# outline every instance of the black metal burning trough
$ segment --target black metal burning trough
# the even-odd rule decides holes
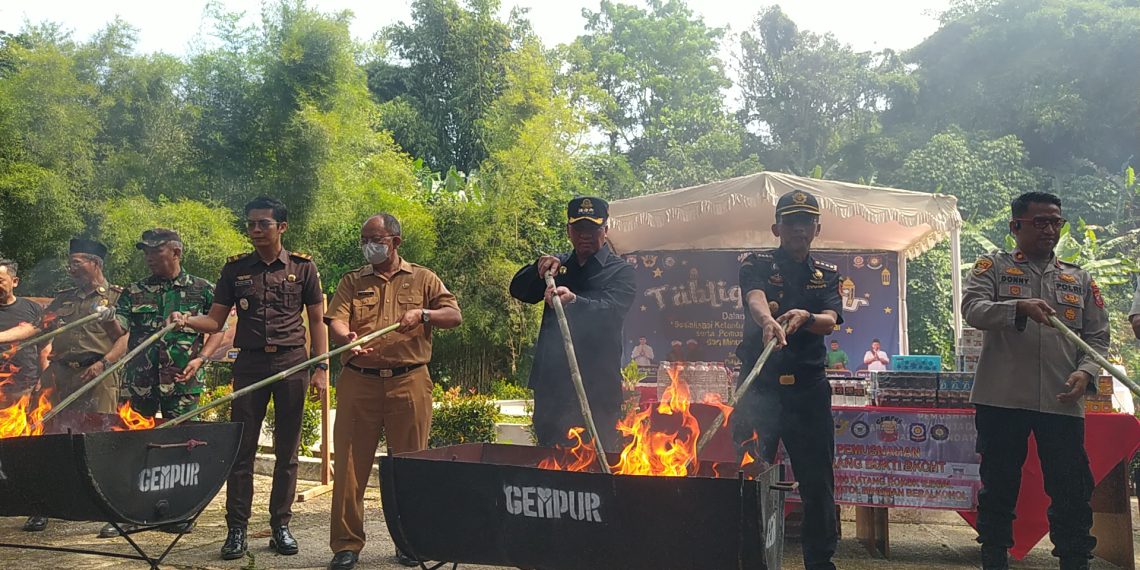
[[[168,430],[103,431],[120,424],[118,416],[64,411],[45,424],[45,435],[0,439],[0,516],[37,515],[76,521],[105,521],[120,525],[140,525],[144,531],[156,526],[195,520],[222,487],[234,462],[242,429],[239,423],[187,423]],[[178,536],[159,558],[150,558],[130,537],[130,532],[123,536],[139,554],[133,555],[75,549],[4,544],[0,547],[30,548],[104,555],[145,560],[155,569],[178,540]]]
[[[737,475],[716,478],[712,464],[702,463],[698,477],[649,477],[549,470],[534,467],[553,453],[551,449],[497,444],[466,444],[380,458],[381,492],[387,525],[397,548],[421,560],[506,566],[546,570],[645,569],[780,569],[784,526],[784,492],[791,489],[780,482],[781,466],[773,466],[750,480]]]

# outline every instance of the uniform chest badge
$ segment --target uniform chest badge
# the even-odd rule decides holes
[[[1020,286],[1016,285],[1009,286],[1009,291],[1010,295],[1015,296],[1019,296],[1022,294],[1022,290]]]
[[[1059,277],[1060,280],[1067,283],[1077,283],[1077,279],[1074,275],[1068,274],[1060,274]]]
[[[770,313],[776,313],[779,309],[779,305],[777,302],[773,301],[769,301],[768,305],[770,312]]]
[[[247,310],[248,310],[249,306],[249,302],[247,298],[243,298],[241,299],[240,299],[238,304],[242,311]]]
[[[287,281],[291,282],[295,282],[297,280],[297,276],[294,274],[289,274],[287,277]]]
[[[1075,321],[1077,317],[1076,309],[1072,308],[1066,308],[1064,311],[1064,315],[1065,319],[1071,321]]]
[[[1078,304],[1080,300],[1079,296],[1073,293],[1065,293],[1063,297],[1064,302],[1068,304]]]
[[[1009,275],[1013,275],[1018,276],[1024,275],[1024,271],[1019,268],[1015,267],[1010,267],[1005,269],[1005,273]]]
[[[817,269],[813,272],[813,279],[818,280],[823,280],[823,272]]]
[[[107,290],[106,288],[107,287],[101,286],[97,288],[97,292],[100,294],[105,294]]]
[[[235,278],[238,280],[248,280],[252,279],[252,274],[248,274],[246,275],[240,275]]]
[[[98,300],[98,306],[103,307],[108,306],[109,302],[106,298],[105,298]]]

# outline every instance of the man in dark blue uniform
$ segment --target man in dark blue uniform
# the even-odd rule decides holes
[[[731,417],[733,436],[739,450],[773,463],[781,439],[790,458],[800,491],[804,510],[802,545],[806,570],[834,570],[833,557],[837,541],[833,472],[834,436],[830,386],[825,377],[826,351],[823,337],[843,322],[837,266],[811,258],[810,245],[820,230],[818,201],[811,194],[798,190],[785,194],[778,200],[772,232],[781,242],[776,250],[750,254],[740,265],[740,289],[748,311],[744,339],[735,352],[741,361],[741,379],[747,375],[770,339],[776,339],[777,349],[769,358],[749,391],[743,395]]]

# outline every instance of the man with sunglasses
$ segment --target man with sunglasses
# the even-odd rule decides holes
[[[237,322],[233,346],[241,351],[233,365],[234,390],[241,389],[327,351],[327,330],[324,324],[324,301],[317,268],[309,255],[285,250],[281,240],[288,227],[286,206],[277,199],[261,196],[245,204],[246,229],[255,251],[230,257],[222,269],[208,313],[200,316],[174,313],[170,320],[203,333],[219,333],[224,327],[232,307],[237,306]],[[225,561],[243,557],[247,549],[247,530],[253,495],[253,467],[262,423],[271,398],[274,405],[274,443],[275,461],[269,506],[271,534],[269,547],[282,555],[298,554],[299,546],[289,529],[295,495],[302,418],[307,388],[318,392],[326,390],[328,363],[320,362],[312,373],[303,369],[285,379],[232,401],[231,419],[244,425],[238,453],[227,481],[226,519],[229,532],[220,552]],[[303,315],[308,317],[309,347],[307,352]]]
[[[745,321],[744,339],[735,352],[741,363],[739,382],[751,371],[767,343],[775,338],[777,349],[765,364],[750,389],[741,398],[731,417],[733,439],[741,456],[747,451],[752,457],[774,462],[778,445],[783,441],[799,484],[804,509],[802,547],[806,570],[832,570],[838,536],[834,491],[834,424],[831,412],[831,388],[826,378],[827,352],[823,338],[843,322],[838,268],[833,264],[812,258],[810,246],[821,230],[819,201],[812,194],[797,190],[780,196],[771,230],[781,243],[777,249],[750,254],[742,261],[739,273],[741,295],[750,318]]]
[[[982,455],[977,528],[984,570],[1008,569],[1007,554],[1013,543],[1012,527],[1029,435],[1035,436],[1047,494],[1052,498],[1049,510],[1050,536],[1062,570],[1087,569],[1096,539],[1090,535],[1093,518],[1089,503],[1094,485],[1084,444],[1084,393],[1095,392],[1100,366],[1049,325],[1051,315],[1076,332],[1096,351],[1105,354],[1109,343],[1108,319],[1098,287],[1085,270],[1057,258],[1054,252],[1064,221],[1058,196],[1032,191],[1019,196],[1011,202],[1012,217],[1008,226],[1018,245],[1013,252],[995,252],[979,256],[966,283],[962,305],[963,316],[970,325],[986,332],[970,401],[976,406],[977,451]]]
[[[545,446],[570,443],[566,435],[571,428],[584,426],[581,409],[570,378],[570,371],[556,315],[550,303],[556,294],[564,306],[589,404],[606,451],[617,451],[618,436],[616,428],[622,402],[621,377],[623,350],[622,326],[635,296],[634,268],[606,245],[608,202],[596,197],[577,197],[568,203],[567,233],[574,251],[557,255],[544,255],[517,271],[510,285],[510,294],[521,302],[534,304],[545,301],[529,384],[534,393],[533,423],[538,445]],[[554,272],[555,288],[547,288],[545,274]]]

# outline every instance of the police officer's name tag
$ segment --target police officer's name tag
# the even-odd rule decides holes
[[[234,286],[236,287],[252,285],[253,282],[252,279],[242,279],[234,282]]]

